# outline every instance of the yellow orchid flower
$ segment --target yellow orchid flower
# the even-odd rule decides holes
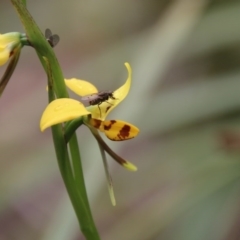
[[[22,34],[17,32],[11,32],[13,33],[0,34],[0,66],[5,64],[11,56],[12,56],[17,52],[15,51],[20,51],[21,47],[21,38]]]
[[[41,131],[44,131],[46,128],[56,124],[66,122],[78,118],[82,116],[84,122],[87,126],[91,126],[105,133],[108,138],[114,141],[120,141],[130,139],[134,137],[138,134],[139,130],[138,128],[131,124],[120,120],[104,120],[107,116],[127,95],[129,91],[131,84],[131,78],[132,72],[129,63],[124,63],[128,71],[128,77],[124,85],[115,91],[111,92],[110,93],[112,97],[108,97],[107,101],[102,101],[102,96],[98,96],[98,91],[96,87],[90,83],[84,80],[79,80],[75,78],[69,79],[65,79],[65,82],[68,88],[83,98],[88,99],[96,98],[98,102],[85,108],[83,104],[73,99],[64,98],[55,100],[48,105],[43,114],[41,119],[40,124]],[[108,94],[110,92],[105,92]]]
[[[109,97],[106,101],[101,101],[101,96],[98,100],[98,91],[96,87],[90,83],[84,80],[79,80],[74,78],[70,79],[65,79],[65,82],[68,88],[83,98],[83,97],[91,99],[94,98],[101,102],[96,104],[89,106],[85,108],[82,103],[77,101],[73,99],[59,99],[55,100],[48,105],[43,114],[41,119],[40,124],[41,131],[55,124],[66,122],[77,118],[83,116],[83,120],[86,125],[95,127],[105,134],[108,138],[114,141],[120,141],[130,139],[134,137],[138,134],[139,130],[138,128],[131,124],[123,121],[117,120],[104,120],[107,116],[127,95],[129,91],[131,84],[131,76],[132,72],[129,63],[124,63],[128,71],[128,77],[124,85],[115,91],[111,92],[113,97]],[[89,119],[88,115],[92,115]],[[61,111],[56,110],[61,108]]]
[[[30,44],[26,36],[26,34],[24,34],[17,32],[10,32],[12,33],[0,34],[0,66],[1,66],[8,62],[9,58],[10,60],[8,66],[5,71],[5,72],[0,80],[0,96],[1,96],[11,77],[12,73],[13,73],[18,62],[22,46],[26,45],[30,45]]]
[[[107,116],[128,94],[131,84],[131,76],[132,72],[129,63],[124,63],[128,71],[128,77],[125,83],[121,87],[114,91],[101,92],[99,93],[96,87],[90,83],[84,80],[79,80],[74,78],[70,79],[65,79],[66,86],[81,97],[81,100],[86,100],[91,105],[85,108],[83,104],[76,100],[67,98],[57,99],[51,102],[44,111],[40,123],[40,128],[42,132],[47,128],[56,124],[72,121],[68,124],[65,124],[65,138],[69,140],[67,136],[66,136],[69,125],[76,120],[84,123],[91,131],[98,142],[103,160],[108,182],[110,197],[113,205],[116,205],[113,191],[111,178],[108,169],[105,153],[106,152],[121,165],[131,171],[136,171],[138,168],[128,161],[125,160],[112,151],[100,136],[97,130],[104,132],[108,138],[114,141],[121,141],[133,138],[138,134],[139,130],[138,128],[131,124],[120,120],[105,120]]]
[[[130,89],[131,84],[132,72],[131,68],[129,64],[130,63],[125,63],[125,65],[128,71],[128,77],[124,85],[112,93],[113,94],[113,98],[109,97],[107,101],[102,102],[100,105],[94,105],[90,106],[87,108],[91,113],[92,118],[101,120],[105,120],[105,119],[110,112],[126,97]],[[96,87],[90,83],[86,81],[82,80],[72,79],[67,80],[66,78],[65,82],[68,87],[69,88],[74,92],[82,97],[88,95],[89,95],[90,99],[92,95],[97,97],[98,91]],[[99,107],[100,109],[102,111],[99,111]]]

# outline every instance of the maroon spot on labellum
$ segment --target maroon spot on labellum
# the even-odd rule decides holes
[[[105,125],[104,123],[104,130],[105,130],[107,131],[111,129],[112,125],[116,123],[116,121],[115,120],[111,120],[109,125]]]
[[[101,124],[101,120],[95,119],[93,119],[91,120],[94,127],[98,129],[99,129],[99,128]]]
[[[124,125],[120,131],[118,135],[118,138],[122,140],[124,140],[124,139],[129,137],[129,133],[131,129],[132,128],[128,125]]]

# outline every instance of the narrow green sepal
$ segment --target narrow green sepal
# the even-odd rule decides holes
[[[104,166],[104,168],[107,180],[108,186],[108,190],[111,202],[113,206],[116,206],[116,201],[114,193],[112,180],[109,169],[106,156],[105,152],[100,143],[98,142],[99,147],[101,154]]]

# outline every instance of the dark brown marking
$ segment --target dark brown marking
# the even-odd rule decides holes
[[[105,113],[109,112],[108,111],[111,107],[112,106],[108,106],[106,109]]]
[[[9,54],[9,58],[14,55],[14,50],[12,50]]]
[[[129,137],[129,135],[131,128],[130,126],[125,124],[119,132],[119,134],[117,135],[120,140],[124,140]]]
[[[115,120],[111,120],[109,125],[105,125],[104,123],[104,130],[105,130],[107,131],[111,129],[112,125],[116,123],[116,121]]]
[[[95,128],[99,129],[100,125],[101,127],[101,122],[103,121],[96,119],[91,119],[92,124]]]

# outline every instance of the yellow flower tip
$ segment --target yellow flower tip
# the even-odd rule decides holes
[[[128,75],[127,80],[125,82],[122,86],[113,92],[113,94],[116,99],[114,102],[110,102],[114,104],[114,105],[108,112],[109,114],[110,110],[111,110],[115,107],[126,97],[129,92],[131,84],[132,76],[132,70],[129,63],[126,62],[125,65],[126,69],[127,67]]]
[[[87,111],[83,105],[83,104],[76,100],[67,98],[60,98],[62,99],[57,99],[53,101],[48,105],[44,111],[40,121],[40,127],[41,131],[43,131],[47,128],[54,125],[72,120],[81,116],[87,115],[91,113]]]
[[[127,162],[122,164],[127,170],[132,171],[137,171],[137,167],[133,164],[127,161],[125,161]]]
[[[130,64],[127,62],[124,63],[124,64],[126,67],[128,71],[129,76],[131,76],[132,72],[132,70]]]

